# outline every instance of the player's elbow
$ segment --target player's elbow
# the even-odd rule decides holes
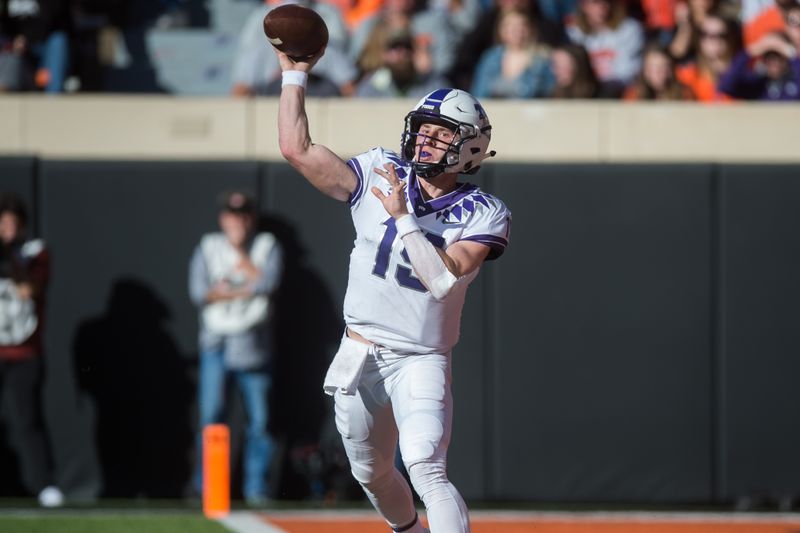
[[[295,166],[299,164],[302,158],[304,151],[301,143],[296,142],[282,138],[279,141],[279,147],[281,155],[291,164]]]
[[[301,164],[303,159],[308,153],[311,144],[309,139],[293,132],[285,131],[279,131],[279,149],[283,157],[294,166]]]
[[[443,301],[451,292],[458,280],[449,270],[447,270],[432,280],[431,281],[428,288],[432,296],[438,301]]]

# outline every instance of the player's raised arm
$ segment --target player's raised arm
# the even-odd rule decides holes
[[[324,52],[324,48],[321,52],[306,62],[295,62],[282,52],[276,50],[281,66],[283,78],[283,84],[280,98],[278,120],[280,150],[283,157],[315,187],[326,195],[341,201],[347,201],[357,185],[357,177],[343,160],[325,146],[313,143],[310,137],[307,114],[305,108],[305,85],[308,73]]]

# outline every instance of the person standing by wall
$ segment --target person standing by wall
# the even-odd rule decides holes
[[[228,382],[235,382],[241,394],[248,419],[244,444],[243,477],[243,495],[249,505],[261,505],[270,499],[268,478],[273,449],[273,441],[268,430],[268,395],[271,385],[272,332],[270,298],[279,285],[283,261],[281,248],[274,235],[256,231],[257,213],[254,200],[245,192],[236,191],[224,194],[218,221],[221,231],[204,235],[195,249],[190,264],[189,295],[200,312],[199,427],[222,422],[226,411],[226,390]],[[202,460],[198,460],[194,478],[195,488],[202,494]],[[198,436],[198,450],[201,451],[201,438]]]
[[[0,193],[0,394],[10,405],[8,425],[20,462],[24,484],[37,496],[42,507],[58,507],[63,505],[64,497],[60,489],[53,485],[52,466],[43,424],[41,391],[43,380],[43,350],[44,306],[49,274],[49,255],[44,242],[38,239],[27,239],[25,235],[28,218],[27,209],[23,201],[14,193]]]

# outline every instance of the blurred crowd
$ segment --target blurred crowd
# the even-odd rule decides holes
[[[308,91],[311,96],[372,97],[419,97],[440,86],[465,88],[479,98],[526,98],[725,101],[736,100],[800,100],[800,0],[299,0],[321,14],[329,28],[330,42],[310,81]],[[192,26],[194,0],[106,0],[0,0],[0,91],[103,91],[102,71],[131,61],[136,49],[125,45],[126,28],[133,24],[166,30]],[[280,86],[278,62],[262,32],[263,16],[283,0],[252,1],[252,14],[242,24],[231,63],[231,93],[238,96],[279,94]]]

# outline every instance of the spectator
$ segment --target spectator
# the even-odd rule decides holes
[[[647,40],[655,42],[661,45],[668,45],[672,40],[675,30],[676,22],[675,20],[676,0],[641,0],[641,6],[643,13],[644,23]]]
[[[45,300],[49,274],[49,255],[43,241],[25,237],[28,217],[26,206],[19,197],[11,193],[0,193],[0,387],[10,404],[6,411],[9,415],[8,427],[19,458],[23,480],[28,488],[36,495],[42,507],[60,507],[63,503],[63,494],[54,484],[41,407],[42,400],[41,389],[43,381],[43,335]]]
[[[415,53],[419,56],[416,61],[418,70],[424,74],[431,72],[438,75],[445,75],[453,65],[459,39],[459,29],[446,11],[435,9],[419,9],[418,0],[386,0],[381,11],[366,19],[354,29],[350,49],[350,58],[357,66],[362,77],[382,67],[386,36],[398,31],[408,31],[414,39]],[[322,65],[321,59],[316,69]]]
[[[538,10],[541,14],[542,18],[553,24],[560,26],[564,24],[566,20],[573,16],[577,6],[577,0],[537,0]]]
[[[594,71],[600,81],[617,96],[621,96],[625,86],[633,80],[641,69],[641,54],[643,43],[643,30],[641,24],[627,15],[623,0],[580,0],[575,21],[567,27],[567,34],[571,41],[584,46],[590,54]]]
[[[428,0],[428,6],[431,11],[438,12],[449,18],[455,29],[460,41],[467,34],[475,29],[482,22],[481,17],[484,10],[480,0]]]
[[[365,19],[379,11],[383,5],[384,0],[324,0],[325,2],[338,8],[341,13],[349,32],[356,27]]]
[[[0,93],[7,92],[12,92],[21,90],[24,82],[24,67],[22,54],[18,53],[12,42],[6,39],[0,33]]]
[[[163,11],[154,22],[154,27],[160,30],[178,29],[190,27],[190,16],[187,4],[187,0],[160,0]]]
[[[561,25],[552,22],[540,16],[536,2],[532,0],[494,0],[492,7],[481,18],[481,22],[472,31],[465,35],[458,49],[453,67],[448,76],[454,85],[459,88],[467,89],[471,86],[476,66],[481,56],[491,47],[496,44],[496,33],[497,23],[502,13],[516,9],[526,10],[532,18],[538,40],[543,43],[553,46],[560,44],[566,39]]]
[[[741,0],[740,18],[743,29],[743,41],[745,46],[749,46],[768,33],[783,32],[787,30],[786,26],[784,12],[788,9],[799,4],[798,0]]]
[[[282,267],[282,250],[272,233],[256,233],[256,211],[253,199],[242,192],[237,191],[225,194],[218,220],[221,232],[205,234],[191,257],[189,285],[191,299],[200,311],[199,425],[201,429],[207,425],[223,421],[226,408],[226,384],[234,379],[242,396],[248,420],[244,445],[243,476],[243,494],[248,504],[261,505],[269,499],[268,475],[274,444],[268,430],[268,395],[271,384],[270,364],[272,353],[271,343],[270,296],[278,288]],[[202,460],[198,459],[194,485],[202,494]],[[198,438],[198,451],[202,448],[202,439]]]
[[[24,1],[0,0],[0,49],[4,50],[7,57],[2,62],[6,64],[6,82],[0,80],[6,87],[21,90],[42,89],[49,93],[59,93],[63,91],[68,69],[70,53],[69,30],[69,0],[28,0]],[[14,60],[9,55],[18,56]],[[17,75],[17,80],[10,79]]]
[[[238,96],[247,96],[279,93],[280,68],[272,47],[264,36],[263,29],[263,19],[273,7],[266,2],[258,6],[248,18],[242,29],[233,62],[233,79],[232,94]],[[296,3],[312,8],[320,14],[329,29],[329,42],[324,56],[318,63],[314,78],[310,79],[309,96],[350,96],[354,92],[357,73],[354,63],[346,56],[348,33],[338,9],[334,6],[314,0],[289,0],[281,3]],[[277,79],[278,91],[274,90]]]
[[[678,61],[694,60],[696,53],[696,48],[699,42],[699,29],[708,14],[718,12],[720,0],[683,0],[676,3],[675,8],[675,22],[676,26],[675,33],[669,45],[670,54]]]
[[[479,98],[534,98],[547,96],[552,90],[554,82],[549,59],[549,48],[539,43],[533,22],[527,11],[514,9],[502,13],[498,20],[497,32],[499,43],[488,50],[482,55],[477,67],[471,90],[472,94]]]
[[[414,43],[410,33],[400,30],[389,36],[382,54],[383,60],[382,66],[373,72],[368,74],[358,85],[356,95],[360,97],[409,97],[420,98],[446,83],[445,79],[430,72],[420,72],[414,60],[420,57],[414,50]]]
[[[783,14],[785,21],[786,28],[785,32],[790,41],[796,49],[800,50],[800,1],[796,1],[793,5],[783,10]]]
[[[720,77],[719,90],[736,99],[779,101],[800,101],[800,58],[798,58],[797,49],[785,34],[771,32],[737,54],[728,70]]]
[[[624,99],[629,100],[694,100],[691,90],[676,79],[674,61],[665,48],[657,44],[653,44],[646,47],[643,57],[643,64],[642,71],[635,82],[628,87],[624,95]]]
[[[95,92],[103,90],[107,68],[123,69],[131,65],[132,58],[125,41],[122,29],[126,24],[128,15],[125,0],[104,0],[100,2],[93,0],[72,0],[72,23],[73,29],[71,37],[72,57],[70,70],[81,92]]]
[[[567,99],[588,99],[597,97],[601,95],[600,84],[594,73],[588,53],[584,47],[577,44],[568,43],[555,47],[551,54],[551,67],[554,78],[554,86],[550,96],[554,98]]]
[[[699,41],[696,60],[677,67],[676,74],[678,80],[691,89],[696,100],[703,102],[725,101],[731,99],[726,95],[718,90],[717,84],[720,76],[729,68],[733,57],[739,47],[739,32],[738,27],[734,21],[715,12],[706,16],[700,26]]]

